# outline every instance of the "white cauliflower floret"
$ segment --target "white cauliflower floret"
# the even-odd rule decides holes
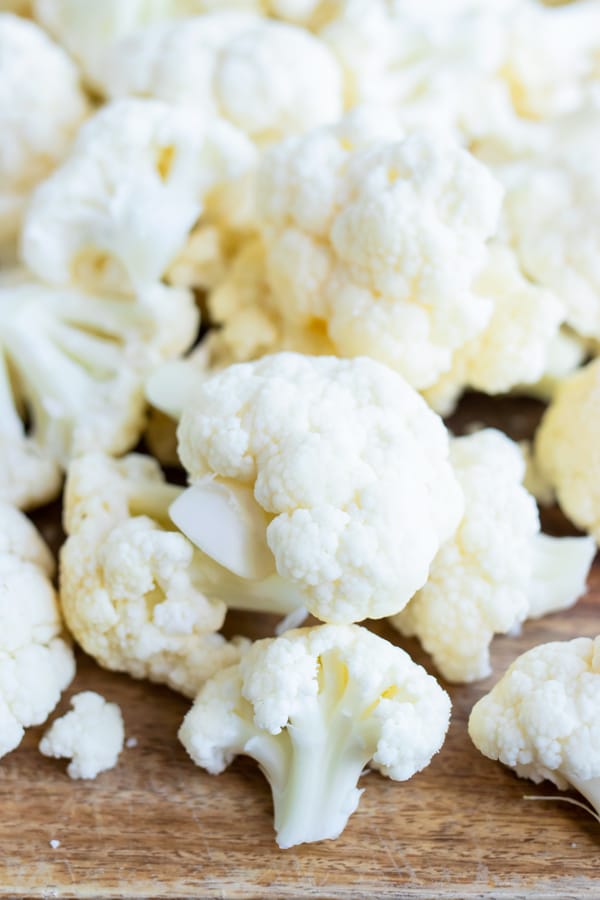
[[[504,214],[506,231],[518,254],[522,268],[529,278],[556,293],[567,308],[567,323],[577,332],[585,337],[600,338],[600,228],[597,211],[600,201],[600,177],[597,160],[600,137],[600,111],[589,109],[574,117],[567,117],[548,130],[549,148],[542,158],[535,156],[509,165],[497,167],[495,171],[506,185],[507,193]]]
[[[520,656],[510,667],[493,689],[474,706],[469,721],[469,733],[476,747],[486,756],[513,768],[518,775],[538,783],[548,779],[562,790],[573,788],[580,792],[600,815],[600,638],[579,638],[566,642],[554,642],[538,646]]]
[[[490,675],[490,645],[494,635],[515,631],[526,618],[539,616],[571,606],[585,589],[585,580],[594,556],[594,543],[586,538],[554,538],[540,534],[539,516],[534,498],[522,486],[525,464],[520,448],[500,432],[488,428],[471,436],[454,439],[451,444],[450,458],[465,497],[465,512],[456,534],[441,548],[432,565],[427,583],[403,611],[390,621],[401,633],[418,637],[443,676],[450,681],[467,683]]]
[[[71,288],[56,289],[36,281],[24,271],[10,272],[0,280],[0,498],[26,508],[41,504],[59,493],[63,469],[72,457],[95,449],[119,455],[137,442],[143,429],[145,405],[143,386],[145,376],[158,363],[186,350],[196,334],[198,317],[193,298],[188,292],[159,285],[145,291],[141,298],[91,295]]]
[[[236,662],[245,646],[243,641],[229,643],[217,632],[224,620],[226,609],[221,601],[208,599],[202,591],[202,568],[195,563],[195,550],[188,540],[169,526],[167,509],[181,489],[165,484],[158,465],[149,458],[133,454],[118,461],[92,454],[70,464],[64,503],[65,528],[69,536],[61,552],[60,580],[62,605],[69,630],[84,649],[104,667],[162,683],[193,697],[204,680],[221,668]]]
[[[400,376],[380,364],[364,358],[349,360],[284,353],[228,368],[199,384],[179,424],[179,455],[193,485],[171,506],[171,519],[201,550],[240,577],[239,592],[275,578],[283,590],[297,595],[310,612],[325,621],[344,623],[398,612],[425,581],[432,560],[441,543],[453,533],[462,512],[462,496],[447,460],[448,438],[442,422]]]
[[[403,651],[359,626],[325,626],[288,632],[278,639],[258,641],[238,665],[221,672],[204,686],[183,722],[178,736],[194,761],[213,774],[220,774],[239,753],[255,758],[272,789],[277,844],[282,848],[340,836],[363,793],[356,787],[361,774],[368,763],[392,780],[406,780],[427,765],[443,743],[449,720],[450,700],[437,683]]]
[[[596,360],[568,378],[558,387],[553,401],[543,418],[535,440],[535,460],[543,478],[549,482],[555,490],[558,501],[565,514],[577,525],[594,536],[596,542],[600,545],[600,360]]]
[[[204,208],[205,198],[222,184],[241,175],[254,163],[255,149],[249,140],[230,123],[211,121],[205,124],[200,115],[153,100],[125,99],[106,105],[82,128],[68,160],[34,192],[23,227],[21,250],[24,261],[39,277],[53,284],[79,283],[90,289],[108,289],[127,293],[158,282],[184,244],[190,230]]]
[[[301,28],[247,14],[220,12],[211,15],[159,24],[138,31],[109,49],[100,62],[98,80],[106,94],[113,98],[137,94],[195,108],[205,122],[222,116],[258,143],[272,142],[337,119],[342,113],[341,77],[337,63],[325,45]]]
[[[283,142],[264,155],[258,181],[259,220],[265,251],[266,278],[270,295],[263,305],[287,322],[289,330],[316,332],[326,338],[337,356],[370,356],[395,368],[416,388],[428,387],[451,365],[453,352],[485,327],[492,308],[491,302],[474,294],[473,283],[486,258],[486,242],[495,229],[501,201],[501,189],[480,163],[453,144],[416,135],[397,143],[349,138],[345,123]],[[222,300],[219,320],[232,327]],[[229,303],[234,319],[237,305]]]
[[[124,728],[121,710],[117,704],[108,702],[100,695],[90,690],[73,696],[70,701],[72,710],[53,722],[44,735],[39,745],[39,750],[43,755],[55,758],[71,758],[67,769],[68,775],[74,779],[94,779],[99,773],[109,770],[116,765],[124,744]]]
[[[43,723],[59,701],[62,692],[75,675],[75,660],[70,646],[63,636],[63,628],[58,600],[51,582],[54,566],[49,550],[26,517],[8,504],[0,503],[0,757],[17,747],[27,727]]]
[[[47,176],[66,154],[79,127],[87,113],[87,102],[79,84],[79,77],[75,66],[61,48],[57,46],[33,23],[9,14],[0,13],[0,198],[0,245],[16,237],[19,230],[24,207],[29,195],[37,183]]]
[[[483,331],[455,352],[451,369],[442,375],[438,382],[425,392],[426,398],[435,410],[446,416],[453,410],[463,391],[469,388],[493,395],[508,392],[518,386],[524,393],[528,384],[535,385],[548,374],[559,337],[560,327],[565,315],[565,308],[554,294],[537,286],[524,277],[513,252],[501,244],[491,245],[489,260],[475,284],[475,292],[493,301],[493,309],[489,322]]]

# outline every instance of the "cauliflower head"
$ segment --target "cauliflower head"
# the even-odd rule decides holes
[[[15,238],[19,230],[25,205],[32,190],[65,157],[77,131],[88,112],[88,105],[80,85],[77,69],[64,51],[53,43],[43,31],[33,23],[8,13],[0,12],[0,120],[2,124],[0,139],[0,245]]]
[[[97,79],[108,96],[114,98],[132,95],[158,98],[166,102],[195,108],[205,122],[223,117],[259,144],[276,141],[338,119],[342,112],[341,78],[337,62],[324,44],[301,28],[244,13],[216,12],[209,15],[159,24],[139,30],[110,48],[102,58]]]
[[[55,758],[71,758],[67,769],[68,775],[74,779],[92,779],[102,772],[113,768],[116,764],[124,743],[124,728],[121,710],[117,704],[107,702],[100,694],[90,691],[86,691],[73,696],[70,701],[72,710],[53,722],[46,731],[39,745],[39,750],[43,755]]]
[[[150,99],[123,99],[106,105],[82,127],[71,153],[63,165],[34,192],[24,222],[21,244],[22,259],[38,277],[54,285],[78,284],[90,289],[130,293],[157,283],[186,241],[189,232],[203,210],[205,198],[222,183],[241,175],[254,164],[255,146],[229,122],[203,122],[200,115]]]
[[[558,388],[554,398],[543,418],[535,439],[535,460],[542,476],[554,489],[560,505],[564,512],[577,526],[593,535],[600,545],[600,358],[567,378]]]
[[[95,449],[118,455],[137,443],[144,426],[145,401],[143,391],[144,378],[155,365],[186,350],[196,334],[198,317],[193,298],[187,291],[156,285],[139,298],[91,294],[72,288],[54,288],[36,281],[26,271],[7,272],[0,280],[0,498],[25,508],[43,504],[59,493],[63,470],[70,458]]]
[[[469,718],[469,733],[476,747],[486,756],[512,768],[521,777],[530,779],[536,783],[549,780],[562,790],[573,788],[580,792],[600,815],[600,637],[542,644],[520,656],[509,668],[494,688],[475,705]]]
[[[585,581],[594,556],[594,543],[586,538],[554,538],[541,534],[537,505],[522,484],[525,473],[525,462],[519,446],[498,431],[487,429],[467,437],[456,438],[451,442],[450,459],[464,495],[465,507],[462,520],[455,534],[440,549],[431,567],[428,581],[403,611],[390,620],[402,634],[418,637],[445,679],[455,682],[471,682],[490,675],[490,645],[494,635],[517,631],[524,620],[569,607],[585,589]]]
[[[194,762],[216,775],[223,771],[239,753],[254,757],[270,784],[273,795],[276,837],[279,847],[339,837],[362,795],[356,784],[367,763],[392,780],[406,780],[427,765],[443,743],[449,720],[450,700],[437,683],[403,651],[360,626],[322,626],[291,631],[278,638],[255,642],[240,663],[219,673],[204,686],[184,720],[178,735]]]
[[[432,560],[441,543],[453,534],[462,513],[462,495],[447,460],[448,438],[442,422],[398,374],[365,357],[351,360],[283,353],[225,369],[200,383],[182,416],[178,433],[180,458],[193,485],[171,506],[172,521],[206,553],[250,583],[276,575],[301,598],[307,609],[323,621],[345,623],[397,613],[425,581]]]
[[[165,684],[191,697],[196,694],[202,682],[221,668],[236,662],[245,646],[243,641],[228,642],[218,633],[227,612],[222,602],[207,598],[198,584],[192,544],[169,525],[168,506],[181,490],[165,483],[157,463],[148,457],[132,454],[118,461],[92,453],[73,462],[69,470],[64,501],[65,530],[69,536],[61,551],[60,572],[61,600],[68,627],[79,644],[104,667]]]
[[[8,504],[0,503],[0,757],[17,748],[23,736],[25,728],[43,723],[59,701],[62,692],[69,684],[75,675],[75,660],[70,646],[64,636],[58,599],[51,582],[54,566],[50,552],[33,526],[23,514]]]

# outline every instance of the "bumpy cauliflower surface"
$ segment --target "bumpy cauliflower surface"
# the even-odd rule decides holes
[[[124,728],[121,710],[117,704],[108,702],[100,695],[90,690],[73,696],[70,701],[72,710],[53,722],[46,731],[39,745],[40,752],[45,756],[72,759],[67,768],[68,775],[74,779],[93,779],[99,774],[114,767],[123,748],[124,740]]]
[[[535,460],[542,476],[554,488],[559,504],[568,517],[577,525],[594,536],[596,542],[600,545],[600,360],[596,360],[565,380],[558,388],[553,401],[545,414],[535,439]]]
[[[111,47],[101,61],[98,81],[111,98],[131,95],[152,96],[170,103],[186,105],[197,110],[205,122],[222,116],[258,143],[271,142],[339,118],[342,111],[341,77],[337,63],[327,47],[303,29],[244,13],[216,12],[209,15],[158,24],[138,31]]]
[[[168,506],[181,490],[165,483],[157,463],[150,458],[133,454],[118,461],[94,454],[73,461],[69,471],[64,500],[65,530],[69,536],[61,552],[60,579],[62,604],[68,627],[79,644],[104,667],[162,683],[193,697],[204,680],[219,669],[237,661],[246,644],[242,641],[228,643],[218,632],[227,611],[221,601],[208,599],[198,585],[194,546],[168,523]]]
[[[0,13],[0,199],[0,245],[16,237],[19,229],[24,207],[31,191],[65,156],[88,110],[87,100],[80,86],[77,69],[63,50],[52,42],[44,32],[33,23],[8,13]]]
[[[62,692],[75,675],[75,661],[70,647],[64,637],[58,599],[51,583],[54,565],[50,552],[33,526],[23,514],[7,504],[0,503],[0,757],[17,747],[27,727],[43,723],[59,701]]]
[[[223,771],[238,753],[256,758],[272,789],[277,842],[282,849],[301,843],[339,837],[362,795],[355,785],[368,762],[391,780],[406,780],[426,766],[441,746],[448,726],[450,699],[435,681],[402,650],[358,626],[324,626],[288,632],[278,639],[257,641],[238,665],[225,670],[205,684],[179,731],[180,739],[195,762],[215,775]]]
[[[519,657],[510,667],[493,689],[474,706],[469,721],[469,733],[476,747],[485,755],[514,769],[519,776],[539,783],[547,778],[562,790],[572,787],[585,796],[600,815],[600,639],[578,638],[567,642],[554,642],[538,646]]]
[[[594,556],[594,543],[588,538],[554,538],[541,534],[536,502],[522,485],[526,464],[519,446],[498,431],[487,429],[470,436],[454,439],[451,443],[450,458],[465,497],[465,512],[456,533],[439,551],[432,565],[427,583],[402,612],[390,621],[401,633],[418,637],[443,676],[450,681],[467,683],[490,675],[490,645],[494,635],[515,631],[525,619],[570,607],[585,589],[585,580]]]
[[[150,99],[125,99],[105,105],[81,130],[70,155],[63,165],[34,192],[24,223],[21,244],[22,257],[31,270],[41,278],[55,285],[80,284],[89,289],[105,289],[128,293],[158,282],[185,242],[188,234],[202,211],[206,197],[222,183],[241,175],[255,163],[255,147],[238,129],[226,122],[203,122],[201,115]]]
[[[143,429],[145,404],[143,385],[146,374],[162,361],[183,352],[193,340],[197,329],[198,314],[191,295],[187,291],[155,285],[138,298],[124,296],[89,294],[73,288],[54,288],[37,281],[22,269],[3,274],[0,284],[0,498],[25,508],[42,504],[59,493],[63,469],[71,457],[94,450],[120,454],[136,443]]]
[[[441,543],[453,533],[462,512],[462,495],[447,460],[448,438],[442,422],[398,374],[365,357],[351,360],[283,353],[227,368],[199,385],[179,424],[179,455],[193,486],[170,508],[173,521],[205,552],[249,582],[278,575],[318,619],[340,623],[380,617],[399,611],[426,579],[430,564]],[[224,535],[216,539],[212,503],[222,516]],[[232,537],[253,552],[234,554]]]

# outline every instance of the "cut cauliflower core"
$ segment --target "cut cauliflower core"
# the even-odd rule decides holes
[[[562,790],[573,788],[580,792],[600,815],[600,737],[598,724],[600,717],[600,638],[580,638],[566,642],[554,642],[538,646],[519,657],[510,667],[493,689],[474,706],[469,721],[469,733],[476,747],[486,756],[513,768],[518,775],[538,783],[548,779]]]
[[[59,494],[63,468],[71,457],[93,449],[120,454],[136,443],[144,426],[145,401],[142,388],[145,374],[161,361],[186,350],[196,333],[198,315],[192,296],[186,291],[157,285],[138,298],[92,295],[72,288],[58,289],[39,283],[23,271],[8,272],[0,281],[0,498],[26,508],[41,504]]]
[[[324,621],[345,623],[397,613],[426,580],[431,561],[442,542],[451,536],[462,514],[462,495],[447,460],[448,442],[445,426],[398,374],[369,359],[340,360],[328,357],[306,357],[292,353],[270,356],[256,362],[232,366],[200,384],[179,424],[179,455],[193,485],[170,507],[171,519],[198,547],[238,577],[236,592],[268,592],[272,587],[298,598],[297,603]],[[215,534],[216,507],[224,524],[223,536]]]
[[[437,683],[403,651],[359,626],[324,626],[288,632],[280,638],[256,642],[239,664],[220,673],[203,687],[178,734],[194,762],[216,775],[223,771],[238,753],[256,758],[272,789],[277,842],[283,849],[302,843],[339,837],[362,795],[356,785],[363,770],[368,763],[392,780],[406,780],[426,766],[442,745],[449,721],[450,699]]]
[[[86,691],[71,697],[72,710],[54,722],[45,733],[39,746],[40,751],[43,755],[56,758],[68,758],[72,760],[66,769],[72,779],[93,779],[100,773],[114,767],[123,748],[124,740],[124,728],[121,710],[117,704],[106,702],[102,696],[94,692]]]
[[[53,561],[48,549],[29,521],[15,509],[1,502],[0,507],[0,757],[18,747],[26,727],[43,723],[59,701],[62,692],[75,675],[75,661],[71,648],[62,635],[63,628],[57,596],[51,584]]]
[[[526,618],[536,617],[570,607],[585,589],[585,581],[595,553],[594,542],[587,538],[555,538],[540,534],[540,524],[535,500],[522,485],[526,464],[519,447],[498,431],[488,429],[467,437],[455,439],[451,442],[450,458],[465,498],[465,509],[462,521],[454,536],[441,548],[432,565],[427,583],[402,612],[390,621],[404,635],[416,635],[433,658],[441,674],[450,681],[467,683],[490,675],[490,645],[494,635],[516,630]]]
[[[244,641],[227,642],[218,632],[227,611],[221,601],[208,599],[203,590],[205,577],[189,541],[170,526],[167,513],[169,504],[181,490],[165,483],[157,464],[149,458],[132,454],[119,461],[98,455],[84,456],[71,464],[65,494],[65,528],[69,536],[61,552],[60,580],[62,604],[68,627],[79,644],[104,667],[166,684],[190,697],[195,695],[203,681],[221,668],[236,662],[246,645]]]

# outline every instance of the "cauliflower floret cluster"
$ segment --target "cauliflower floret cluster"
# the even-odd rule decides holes
[[[37,532],[24,515],[3,502],[0,506],[0,757],[15,749],[22,740],[25,728],[43,723],[54,708],[75,674],[75,661],[70,645],[64,635],[58,599],[51,582],[54,566],[50,552]]]

